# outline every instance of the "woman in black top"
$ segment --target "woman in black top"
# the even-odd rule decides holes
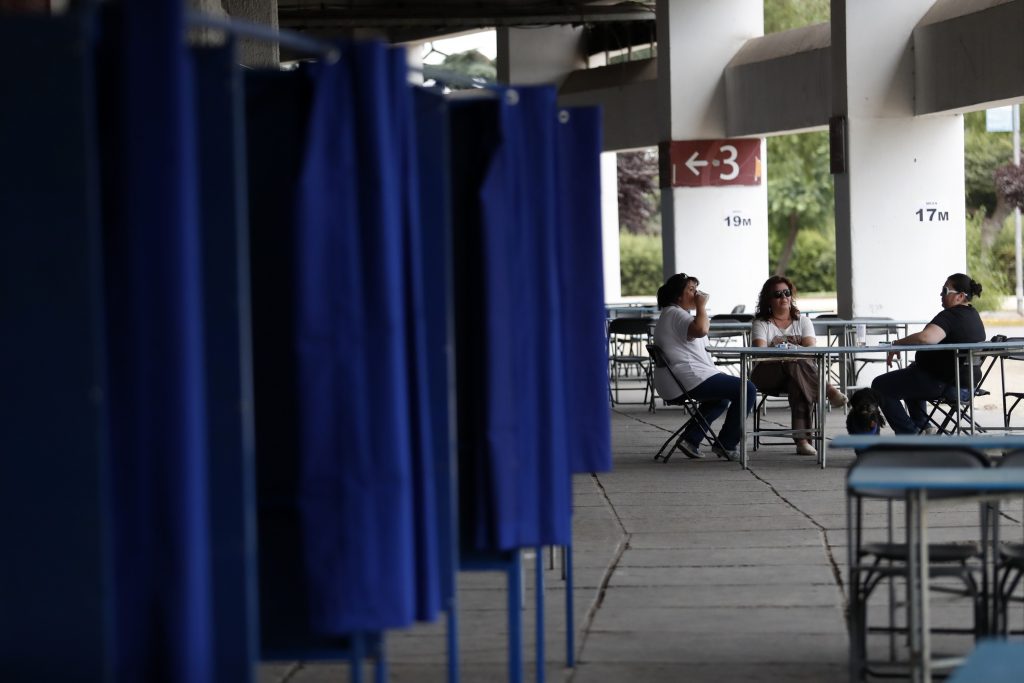
[[[915,362],[906,368],[889,372],[876,378],[871,386],[882,395],[882,411],[896,434],[918,434],[927,427],[926,399],[946,398],[956,400],[957,377],[954,368],[956,351],[917,351]],[[963,273],[956,273],[947,279],[941,292],[942,310],[921,331],[894,341],[892,345],[972,343],[984,341],[987,335],[979,314],[969,302],[982,293],[982,286]],[[970,379],[965,361],[961,361],[960,374],[961,400],[969,398]],[[897,352],[889,352],[886,364],[890,367]],[[976,382],[978,379],[977,368],[973,368]],[[906,403],[906,411],[901,404],[901,400]]]

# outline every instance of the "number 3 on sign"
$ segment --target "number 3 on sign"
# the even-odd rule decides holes
[[[720,161],[722,164],[733,169],[727,173],[720,173],[720,180],[733,180],[739,176],[740,171],[740,167],[736,160],[738,157],[738,151],[736,147],[732,145],[721,145],[720,150],[728,156]]]

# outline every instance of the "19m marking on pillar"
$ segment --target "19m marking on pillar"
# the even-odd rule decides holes
[[[725,224],[728,227],[752,227],[752,219],[743,217],[739,215],[732,215],[724,218]]]

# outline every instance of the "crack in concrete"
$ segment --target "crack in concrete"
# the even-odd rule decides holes
[[[294,676],[304,669],[303,662],[294,662],[289,669],[285,672],[284,676],[280,679],[279,683],[287,683],[292,680]]]
[[[631,535],[627,530],[598,475],[592,474],[592,478],[612,514],[622,533],[622,538],[617,546],[615,554],[603,573],[598,587],[597,594],[586,615],[580,631],[580,637],[576,647],[576,663],[578,664],[588,636],[594,630],[593,625],[598,611],[602,606],[612,576],[616,570],[625,552],[630,546]],[[574,680],[578,667],[573,667],[567,679],[570,683]]]
[[[824,549],[830,565],[835,583],[839,590],[844,614],[848,613],[849,607],[849,600],[841,570],[830,545],[828,541],[828,529],[790,500],[785,496],[769,482],[751,469],[748,469],[753,477],[762,483],[784,503],[807,519],[813,525],[818,529]]]

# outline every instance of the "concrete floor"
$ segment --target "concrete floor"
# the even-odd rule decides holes
[[[552,569],[545,550],[545,679],[576,683],[713,682],[750,681],[787,683],[843,681],[847,674],[845,473],[854,456],[850,450],[831,448],[827,470],[818,469],[813,458],[795,455],[792,445],[768,445],[752,455],[749,471],[719,459],[688,460],[677,453],[667,464],[652,462],[652,454],[682,419],[679,408],[660,408],[653,414],[638,406],[617,406],[612,412],[614,468],[610,473],[577,476],[574,481],[575,668],[566,668],[565,596],[559,561]],[[508,680],[506,591],[503,573],[461,573],[459,577],[459,680],[469,683]],[[389,681],[425,683],[447,681],[444,619],[387,635]],[[259,683],[318,683],[350,681],[348,665],[322,662],[271,662],[259,666]],[[931,522],[932,539],[967,539],[976,535],[977,506],[962,503],[942,509]],[[524,554],[523,680],[535,681],[534,557]],[[971,624],[970,607],[962,600],[940,595],[933,601],[933,623],[950,626]],[[960,635],[935,638],[937,651],[966,654],[973,641]],[[1019,501],[1004,520],[1008,537],[1021,538]],[[996,421],[1001,414],[995,400],[977,407],[981,423]],[[788,425],[788,410],[784,403],[771,407],[767,420]],[[885,618],[886,596],[880,590],[871,607],[874,620]],[[843,431],[843,413],[831,413],[826,424],[830,436]],[[870,648],[877,657],[887,652],[888,639],[874,635]],[[879,530],[885,519],[880,510],[868,516],[868,524]],[[1012,378],[1024,387],[1024,369]],[[372,665],[363,674],[372,681]]]
[[[545,552],[545,679],[578,683],[705,681],[825,682],[845,679],[847,655],[845,572],[846,517],[843,481],[853,453],[832,448],[827,470],[817,468],[813,458],[795,455],[791,446],[766,446],[753,455],[748,472],[720,459],[689,460],[676,455],[666,464],[652,462],[651,455],[682,417],[678,409],[659,409],[654,415],[639,406],[613,410],[614,471],[575,479],[574,548],[576,667],[566,669],[564,595],[558,560],[552,570]],[[504,574],[463,572],[459,577],[459,671],[463,682],[507,680],[507,622]],[[444,620],[388,636],[389,681],[423,682],[447,680]],[[347,665],[291,662],[262,664],[259,674],[260,683],[315,683],[350,680]],[[968,539],[976,530],[977,508],[958,504],[939,513],[932,523],[933,538]],[[534,568],[532,555],[525,558],[524,680],[534,681]],[[964,602],[939,597],[934,608],[934,623],[970,624],[970,611]],[[937,642],[949,652],[968,652],[970,638],[948,637]],[[787,421],[789,412],[783,406],[770,411],[769,420]],[[887,641],[881,635],[872,639],[874,653],[884,653]],[[885,595],[877,596],[876,618],[884,617]],[[880,511],[869,516],[869,523],[879,528],[885,520]],[[842,416],[833,414],[828,421],[830,431],[837,432]]]

